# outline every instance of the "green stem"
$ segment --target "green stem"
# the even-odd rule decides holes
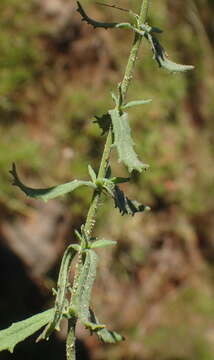
[[[132,79],[132,75],[136,59],[137,59],[137,55],[139,47],[140,47],[141,39],[142,37],[137,33],[135,33],[133,44],[128,61],[123,79],[121,84],[121,88],[122,98],[123,102],[124,102],[127,92],[129,85]]]
[[[87,216],[85,226],[85,232],[89,235],[90,235],[93,229],[95,222],[96,215],[99,203],[100,197],[100,191],[95,190],[92,199],[89,210]],[[113,138],[112,130],[110,129],[108,133],[102,157],[98,174],[98,178],[104,178],[105,176],[109,161],[109,160]]]
[[[140,12],[139,21],[142,25],[143,24],[146,22],[148,16],[148,12],[149,8],[150,0],[144,0],[142,5],[141,8]]]
[[[123,100],[125,99],[132,76],[133,71],[141,41],[142,37],[140,34],[135,33],[132,47],[127,64],[125,72],[123,79],[121,83],[121,88]],[[85,230],[89,237],[91,233],[95,224],[97,211],[101,193],[95,189],[92,199],[89,210],[87,216],[85,226]],[[99,169],[98,176],[100,178],[104,177],[106,172],[112,147],[113,139],[112,129],[110,129],[107,138]],[[149,0],[145,0],[142,2],[139,19],[139,23],[145,23],[147,17],[149,4]]]
[[[135,33],[134,39],[132,47],[128,61],[125,72],[124,77],[120,86],[121,86],[122,98],[123,102],[124,102],[128,89],[129,86],[132,79],[132,75],[135,63],[137,59],[137,56],[139,48],[141,43],[142,37],[139,33]],[[144,24],[146,21],[148,13],[149,5],[149,0],[144,0],[141,6],[141,8],[139,18],[139,24]]]
[[[127,64],[124,76],[122,81],[120,85],[121,86],[122,98],[124,102],[126,96],[130,82],[132,78],[132,74],[137,57],[137,54],[141,43],[142,35],[135,33],[132,47]],[[101,193],[100,191],[96,189],[93,194],[92,198],[88,212],[85,224],[85,231],[89,237],[92,231],[95,224],[97,211],[100,199]],[[77,319],[75,317],[68,320],[68,332],[67,337],[66,348],[67,360],[76,360],[75,349],[75,328]],[[102,178],[105,177],[107,168],[108,167],[111,150],[113,142],[113,135],[111,127],[107,136],[107,137],[98,173],[98,178]],[[147,17],[149,2],[149,0],[142,1],[139,19],[139,23],[145,23]],[[77,265],[75,276],[77,280],[79,271]]]
[[[75,333],[76,323],[77,319],[75,317],[68,319],[68,330],[66,342],[66,356],[67,360],[76,360],[75,339],[76,341]]]

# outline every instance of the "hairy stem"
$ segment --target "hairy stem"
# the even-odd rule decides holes
[[[142,37],[140,34],[135,33],[132,47],[130,53],[125,72],[123,79],[120,85],[121,86],[122,98],[124,102],[132,76],[133,71],[136,60]],[[85,224],[85,231],[89,237],[91,233],[95,224],[97,211],[101,194],[99,190],[95,190],[93,194],[90,206],[88,212]],[[112,130],[110,127],[107,137],[104,149],[102,156],[98,173],[98,178],[102,178],[105,177],[109,162],[110,155],[113,142],[113,135]],[[68,332],[67,337],[66,348],[67,360],[76,360],[75,349],[75,334],[76,318],[72,318],[68,320]],[[149,0],[143,0],[141,6],[139,19],[139,23],[145,23],[147,16],[149,4]],[[78,280],[78,274],[75,274],[75,275]],[[78,267],[76,267],[76,271],[78,271]]]
[[[132,47],[128,61],[123,79],[121,85],[122,98],[124,102],[128,89],[129,85],[132,79],[132,75],[134,68],[135,63],[137,59],[137,56],[139,48],[141,43],[142,37],[139,33],[135,33],[134,39]],[[149,0],[144,0],[142,3],[140,12],[139,21],[140,24],[144,24],[146,21],[148,12],[149,4]]]
[[[76,321],[77,321],[75,317],[71,318],[70,318],[68,322],[68,330],[66,342],[66,356],[67,360],[76,360],[75,340],[75,335]]]
[[[99,203],[100,197],[100,192],[96,190],[95,189],[92,199],[89,210],[87,216],[85,226],[85,232],[89,235],[90,235],[93,229],[95,222],[96,215]],[[108,166],[111,149],[113,138],[112,130],[110,129],[108,133],[103,153],[102,157],[98,174],[98,178],[102,178],[105,177],[106,171]]]
[[[137,59],[137,55],[140,45],[142,37],[140,34],[135,33],[132,47],[130,53],[125,72],[121,85],[122,96],[124,100],[125,99],[132,76],[133,71],[136,59]],[[92,199],[88,213],[85,225],[85,230],[89,236],[92,231],[95,224],[97,210],[99,205],[100,193],[95,190]],[[98,174],[98,177],[104,177],[106,172],[111,151],[113,139],[112,129],[110,129],[107,138],[104,150],[102,157]],[[144,23],[147,17],[149,4],[149,0],[144,0],[141,5],[139,20],[139,23]]]
[[[139,17],[140,23],[144,24],[145,23],[147,19],[148,13],[149,8],[150,0],[144,0],[142,6],[141,5],[140,15]]]

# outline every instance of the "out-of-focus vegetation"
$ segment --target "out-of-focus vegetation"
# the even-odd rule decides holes
[[[152,207],[150,215],[138,215],[132,219],[121,218],[107,206],[99,217],[98,231],[118,241],[118,247],[107,254],[103,254],[104,260],[100,267],[100,275],[95,293],[95,300],[102,316],[105,307],[105,321],[114,328],[125,333],[127,341],[121,345],[112,347],[99,347],[94,338],[86,340],[93,359],[132,360],[213,360],[214,344],[214,306],[213,265],[214,255],[213,232],[213,173],[214,52],[213,45],[214,27],[213,18],[214,4],[212,0],[164,0],[152,2],[150,23],[163,29],[162,42],[171,58],[178,62],[195,65],[195,71],[182,75],[172,75],[158,68],[152,57],[147,43],[140,50],[135,80],[129,92],[129,99],[153,98],[152,104],[130,110],[136,146],[144,161],[151,166],[149,171],[133,178],[133,187],[127,189],[131,195]],[[120,70],[127,58],[127,43],[132,40],[131,35],[124,30],[100,31],[83,24],[75,10],[75,4],[59,0],[51,1],[1,0],[0,5],[0,166],[1,170],[0,187],[0,203],[3,223],[9,214],[28,215],[29,207],[19,192],[12,187],[8,172],[14,160],[29,185],[50,185],[77,178],[87,178],[87,163],[98,167],[103,141],[97,125],[93,124],[94,115],[99,115],[106,111],[111,103],[110,91],[114,89],[113,84],[121,78]],[[65,200],[67,210],[75,217],[77,226],[86,212],[91,197],[87,189]],[[93,16],[102,19],[125,20],[126,15],[118,11],[96,6],[88,1],[83,4]],[[124,0],[116,4],[136,10],[139,1]],[[125,169],[115,161],[114,171],[121,175],[126,175]],[[103,225],[102,216],[106,219]]]

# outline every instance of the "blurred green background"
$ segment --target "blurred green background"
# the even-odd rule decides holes
[[[101,345],[83,329],[78,327],[79,359],[104,360],[214,360],[214,236],[213,172],[214,50],[213,0],[153,0],[150,12],[150,23],[164,30],[161,41],[171,59],[177,62],[195,65],[195,71],[175,76],[159,68],[152,59],[150,47],[145,41],[140,51],[134,79],[129,92],[129,100],[153,98],[152,104],[130,109],[130,117],[137,151],[145,162],[150,164],[150,170],[132,179],[131,183],[123,187],[129,196],[152,207],[150,214],[139,214],[132,218],[121,217],[108,199],[98,215],[96,235],[118,241],[118,246],[107,251],[100,251],[101,259],[93,299],[99,318],[111,328],[124,333],[126,342],[112,346]],[[1,210],[0,229],[0,265],[2,289],[0,327],[7,326],[11,321],[20,319],[48,307],[51,302],[51,289],[55,284],[60,258],[67,243],[73,240],[73,231],[81,225],[86,215],[91,195],[90,190],[79,190],[65,198],[52,201],[45,205],[25,198],[17,188],[12,187],[9,172],[12,162],[16,163],[23,180],[30,186],[45,187],[79,178],[88,179],[87,163],[97,169],[105,140],[94,120],[94,115],[101,115],[113,106],[110,94],[122,77],[133,36],[124,30],[96,30],[81,21],[75,2],[64,0],[0,0],[0,7],[0,206]],[[26,345],[18,345],[14,355],[2,353],[0,359],[39,359],[46,355],[57,359],[63,356],[63,343],[66,330],[63,326],[62,334],[56,336],[55,342],[36,345],[30,339]],[[93,2],[86,0],[81,3],[91,16],[100,20],[127,21],[126,13],[98,6]],[[116,5],[138,11],[140,0],[120,0]],[[126,170],[117,161],[117,155],[113,153],[113,174],[127,176]]]

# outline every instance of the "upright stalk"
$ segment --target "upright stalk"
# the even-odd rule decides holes
[[[120,86],[121,86],[122,95],[123,99],[125,99],[131,79],[132,79],[132,75],[137,57],[138,51],[141,43],[142,37],[139,33],[135,33],[133,43],[128,60],[123,79]],[[85,230],[89,236],[92,231],[95,224],[96,218],[95,220],[100,197],[100,194],[96,189],[93,194],[91,203],[88,212],[85,225]],[[98,177],[103,178],[105,174],[107,168],[113,142],[112,129],[110,129],[107,137],[99,169],[98,173]],[[145,23],[147,17],[149,4],[149,0],[144,0],[141,6],[139,19],[139,23]]]
[[[130,53],[126,68],[123,79],[120,85],[122,94],[122,98],[124,102],[126,96],[131,79],[137,57],[138,51],[141,43],[142,37],[139,33],[135,33],[132,47]],[[90,236],[96,221],[96,216],[100,198],[101,194],[99,190],[96,189],[93,194],[90,206],[88,212],[84,228],[87,235]],[[108,166],[109,160],[110,155],[113,142],[113,138],[112,129],[110,129],[108,133],[102,156],[98,173],[98,178],[102,178],[105,177],[106,171]],[[66,346],[66,350],[67,360],[76,360],[75,349],[75,328],[76,320],[72,318],[68,320],[68,329]],[[149,4],[149,0],[142,1],[139,18],[139,23],[145,23],[147,18]]]
[[[141,7],[139,19],[140,19],[140,23],[144,24],[145,23],[147,19],[148,13],[150,2],[150,0],[144,0],[142,5]]]
[[[70,318],[68,322],[68,330],[66,342],[66,356],[67,360],[76,360],[76,356],[75,341],[75,336],[76,322],[76,318],[74,317],[75,318]]]

